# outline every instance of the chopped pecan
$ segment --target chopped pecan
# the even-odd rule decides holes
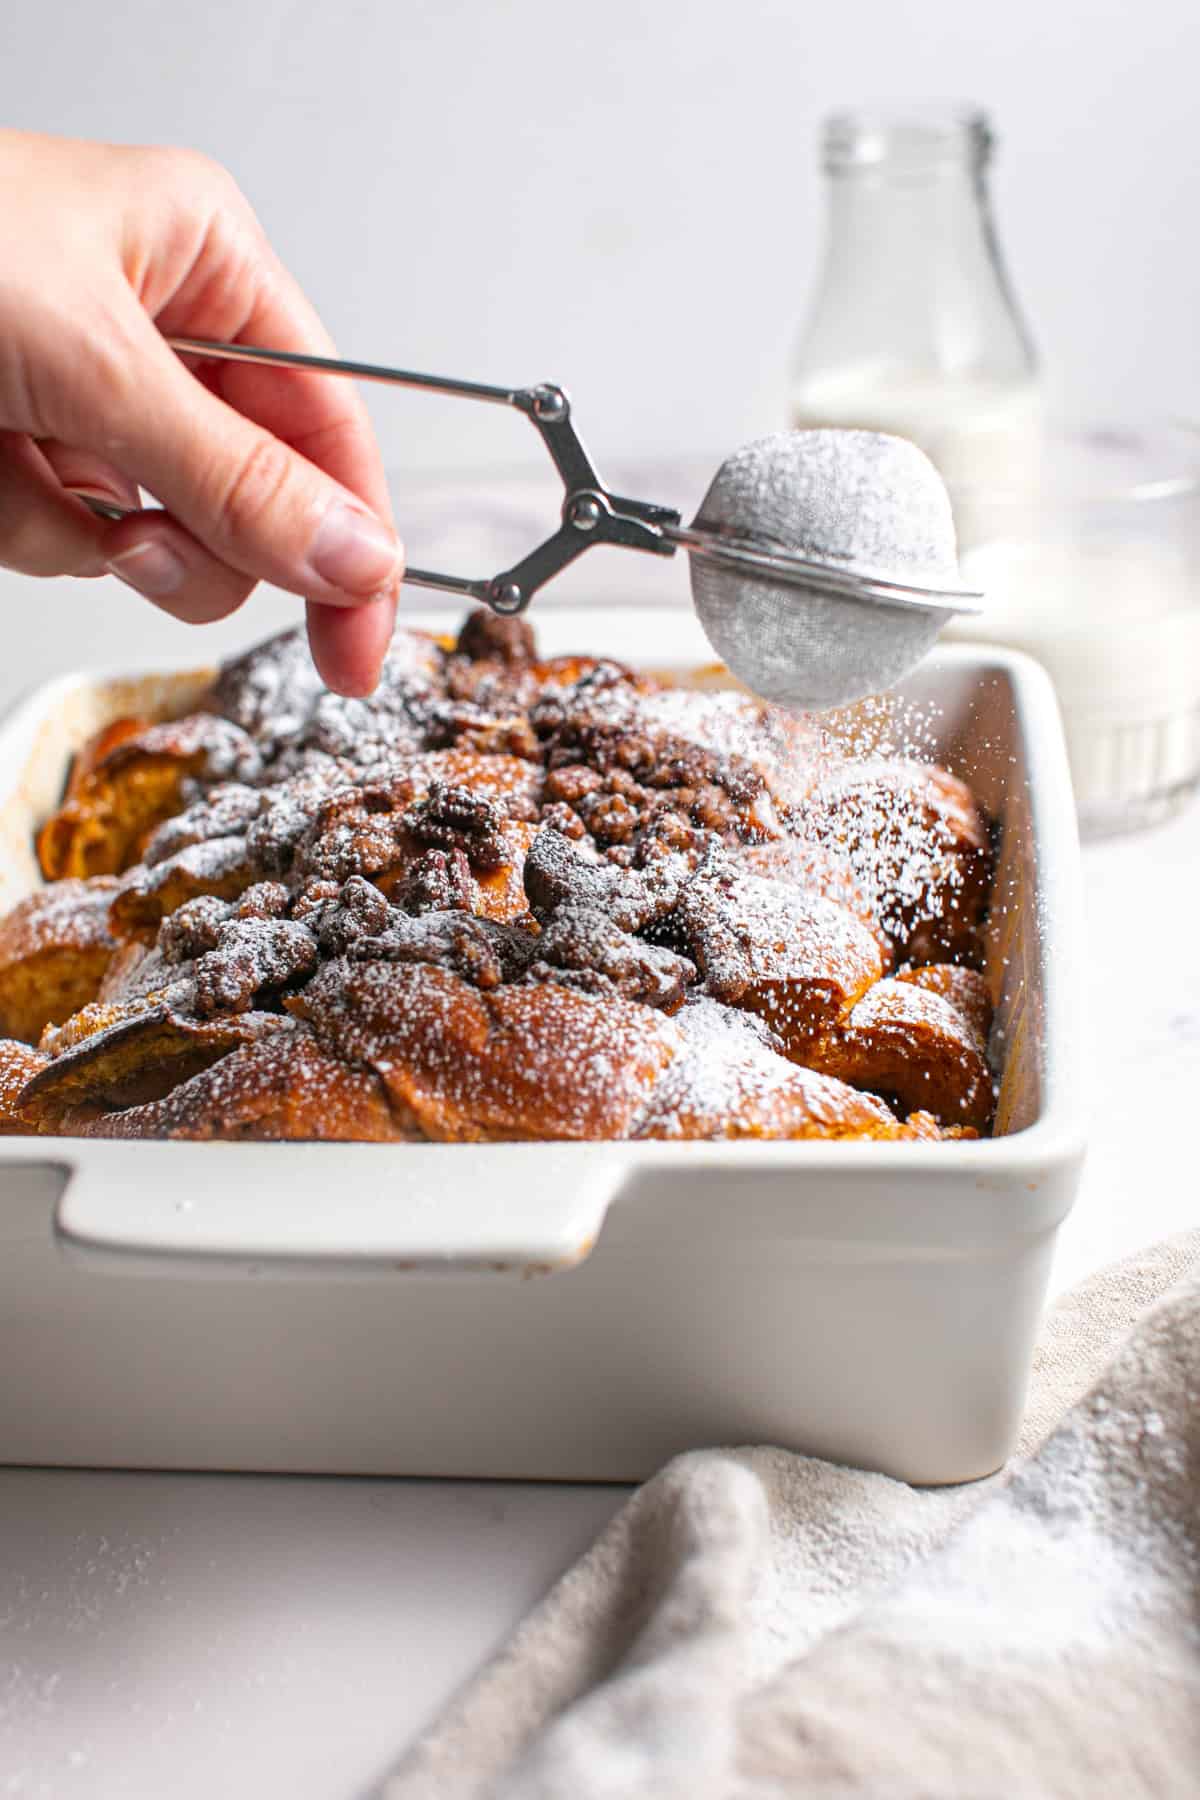
[[[531,760],[540,759],[541,747],[524,712],[507,709],[496,710],[465,700],[448,699],[431,705],[425,742],[430,749],[462,747],[487,755],[505,754]]]
[[[686,987],[696,980],[696,967],[689,959],[645,942],[618,927],[604,910],[588,905],[569,904],[559,908],[536,942],[537,959],[529,971],[533,980],[557,982],[587,992],[610,992],[672,1013],[682,1004]]]
[[[551,803],[543,807],[540,816],[540,823],[542,827],[556,830],[567,838],[577,842],[588,835],[587,828],[579,814],[565,801]]]
[[[201,1019],[220,1013],[240,1013],[249,1010],[257,995],[275,992],[292,984],[298,977],[312,973],[318,962],[317,940],[305,925],[287,920],[252,918],[231,920],[221,927],[215,947],[200,958],[195,967],[195,1011]]]
[[[401,963],[429,963],[448,968],[480,989],[490,990],[522,974],[534,950],[535,941],[529,932],[459,912],[433,912],[415,917],[394,910],[387,928],[379,937],[349,946],[352,960],[374,960]]]
[[[223,926],[231,915],[230,903],[213,895],[201,895],[184,903],[163,919],[158,928],[156,946],[167,961],[174,964],[190,961],[215,949]]]
[[[566,764],[551,770],[547,776],[544,789],[545,802],[563,802],[576,808],[584,797],[603,790],[604,783],[599,773],[584,764]]]
[[[403,816],[404,828],[417,840],[447,851],[463,852],[473,868],[486,872],[501,868],[512,860],[512,850],[504,833],[505,811],[498,803],[463,785],[438,780],[432,782],[426,794],[410,806]]]
[[[456,644],[457,653],[474,661],[494,660],[510,667],[531,663],[536,660],[536,647],[533,632],[528,622],[521,617],[501,616],[487,607],[478,607],[468,615],[459,632]]]
[[[598,908],[624,930],[637,932],[656,923],[673,909],[680,887],[689,872],[684,862],[664,856],[645,872],[621,869],[574,844],[555,830],[542,830],[529,848],[524,867],[525,890],[535,914],[545,919],[566,902]]]
[[[390,924],[394,910],[380,890],[364,877],[353,876],[307,919],[309,929],[315,933],[321,950],[326,954],[341,954],[359,941],[377,938]]]
[[[446,850],[432,849],[420,856],[392,891],[394,901],[405,910],[414,914],[436,910],[471,911],[474,890],[468,858],[461,849]]]

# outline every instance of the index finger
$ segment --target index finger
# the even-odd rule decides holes
[[[394,519],[378,444],[362,396],[350,379],[307,371],[226,362],[214,365],[208,383],[222,400],[272,434],[358,496],[390,526]],[[336,354],[332,339],[295,280],[259,235],[253,283],[205,282],[203,263],[191,271],[183,289],[163,308],[156,321],[165,334],[205,337],[319,355]],[[393,597],[336,617],[334,607],[308,605],[308,635],[314,661],[325,682],[339,692],[368,693],[376,685],[394,622],[395,602]],[[228,255],[228,247],[215,251],[218,262]]]

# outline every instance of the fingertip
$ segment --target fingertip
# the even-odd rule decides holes
[[[366,508],[336,497],[323,511],[307,553],[312,572],[331,589],[328,603],[357,603],[397,587],[404,568],[404,551],[394,531]]]
[[[350,609],[309,602],[307,606],[308,635],[314,663],[327,687],[348,698],[366,698],[376,689],[394,629],[397,603],[393,595]]]

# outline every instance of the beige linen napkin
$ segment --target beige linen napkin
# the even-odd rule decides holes
[[[920,1796],[922,1800],[1134,1800],[1200,1796],[1200,1230],[1105,1271],[1058,1304],[1043,1329],[1018,1459],[1002,1474],[967,1487],[927,1490],[773,1449],[699,1452],[677,1459],[638,1492],[384,1786],[386,1800],[784,1800],[783,1796]]]

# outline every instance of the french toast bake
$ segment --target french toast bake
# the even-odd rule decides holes
[[[108,1137],[481,1141],[561,1139],[937,1139],[986,1133],[993,1111],[989,992],[975,965],[992,882],[990,833],[968,788],[947,771],[910,760],[836,751],[818,728],[735,691],[679,686],[594,657],[540,659],[527,623],[472,612],[454,642],[398,631],[377,693],[346,701],[320,686],[300,631],[276,638],[223,667],[199,710],[178,720],[118,720],[76,756],[61,805],[40,830],[37,852],[46,883],[0,922],[0,1132]]]

